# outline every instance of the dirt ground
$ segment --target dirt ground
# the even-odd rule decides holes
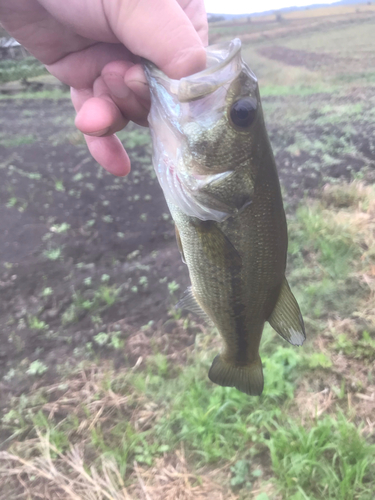
[[[187,268],[181,261],[174,239],[174,230],[164,198],[151,166],[151,148],[147,129],[134,128],[120,135],[128,147],[133,166],[132,173],[125,179],[117,178],[103,171],[90,156],[80,135],[74,130],[72,109],[69,99],[53,100],[2,100],[0,103],[0,357],[0,401],[5,405],[9,395],[19,395],[37,382],[29,367],[34,362],[41,362],[44,376],[53,379],[64,374],[66,369],[80,360],[107,351],[93,340],[98,334],[116,331],[127,343],[139,328],[149,323],[164,324],[173,317],[173,306],[189,282]],[[274,147],[281,180],[289,205],[324,185],[326,176],[348,179],[363,168],[373,173],[375,155],[369,142],[372,132],[361,133],[360,126],[352,130],[352,139],[358,146],[357,155],[343,154],[335,163],[313,170],[304,166],[321,159],[321,151],[289,150],[296,142],[296,133],[303,134],[313,140],[319,140],[328,134],[339,139],[343,131],[339,126],[315,124],[311,121],[286,126],[281,122],[270,121],[269,132]],[[266,97],[263,104],[269,107],[281,102],[284,108],[311,100],[312,118],[320,116],[316,109],[316,99],[324,106],[329,102],[329,95],[322,94],[309,97]],[[133,363],[137,361],[120,351],[107,352],[118,363]],[[351,102],[365,102],[369,96],[363,91],[356,94],[354,90]],[[191,343],[193,339],[188,336],[182,342]]]
[[[165,321],[172,302],[167,284],[177,279],[183,288],[188,282],[187,272],[174,243],[174,231],[163,196],[151,168],[150,147],[145,145],[131,148],[134,169],[127,179],[114,178],[98,167],[72,126],[73,113],[69,100],[31,101],[6,101],[0,103],[3,141],[0,146],[1,165],[0,170],[1,182],[0,253],[1,263],[0,286],[0,371],[1,377],[15,367],[27,368],[32,361],[39,360],[48,366],[52,377],[77,348],[83,347],[94,335],[113,323],[125,318],[128,325],[139,327],[152,320]],[[7,391],[24,392],[25,386],[17,377],[1,386],[1,401]],[[100,286],[116,291],[115,304],[111,305],[112,298],[93,297]],[[62,320],[62,316],[80,294],[84,305],[72,311],[74,318]],[[135,133],[135,142],[148,143],[148,136],[143,131]],[[59,234],[59,230],[64,224],[69,228]],[[41,324],[32,324],[35,317],[39,318]],[[53,250],[62,253],[55,258]],[[30,377],[23,380],[27,384],[31,382]],[[18,137],[18,144],[11,144]]]

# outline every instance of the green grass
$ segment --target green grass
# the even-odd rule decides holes
[[[327,417],[316,421],[311,429],[287,418],[282,424],[277,424],[269,430],[272,436],[268,445],[274,471],[284,498],[296,500],[318,500],[322,498],[329,500],[372,500],[375,490],[374,482],[375,466],[375,445],[369,444],[361,434],[359,429],[344,416],[340,413],[337,418]]]
[[[39,61],[32,57],[28,57],[21,60],[0,60],[0,82],[4,82],[2,83],[38,76],[47,73],[46,69]]]
[[[66,91],[58,89],[52,90],[44,90],[37,92],[22,92],[15,94],[0,94],[0,101],[3,100],[45,100],[52,99],[50,100],[70,99],[70,94]]]
[[[282,498],[317,500],[324,498],[335,500],[371,500],[374,491],[375,447],[362,436],[361,429],[349,421],[343,413],[302,421],[296,416],[293,401],[298,379],[305,376],[307,368],[300,350],[288,346],[272,334],[268,328],[263,344],[262,354],[266,384],[264,394],[258,398],[252,398],[232,389],[215,386],[208,381],[207,372],[214,352],[200,350],[199,343],[207,343],[207,338],[199,339],[195,350],[191,351],[187,364],[178,367],[170,358],[158,353],[149,357],[145,368],[141,372],[104,370],[88,383],[84,398],[78,403],[79,393],[77,383],[74,379],[63,381],[54,389],[37,391],[31,398],[23,396],[14,400],[12,409],[2,418],[2,427],[17,436],[21,432],[34,440],[35,428],[41,436],[46,436],[53,450],[52,459],[68,454],[71,446],[79,439],[91,457],[90,463],[100,469],[101,460],[113,461],[121,476],[128,477],[134,469],[134,461],[142,467],[151,467],[166,454],[173,455],[183,446],[186,459],[196,467],[207,466],[220,468],[226,463],[232,463],[231,474],[233,491],[250,492],[254,481],[272,472],[272,479],[265,482]],[[33,376],[42,376],[46,367],[36,360],[27,372]],[[266,467],[259,458],[269,453],[271,465]],[[47,416],[49,407],[55,407],[56,417]],[[81,434],[77,435],[78,426]]]
[[[31,144],[35,143],[37,139],[34,135],[30,135],[20,136],[22,135],[11,137],[6,137],[6,135],[1,133],[0,138],[0,145],[1,145],[7,148],[16,148],[23,145]]]

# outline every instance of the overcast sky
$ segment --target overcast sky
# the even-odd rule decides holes
[[[336,0],[317,0],[315,3],[314,0],[263,0],[259,1],[253,0],[204,0],[207,12],[210,13],[217,13],[236,14],[258,12],[270,10],[275,10],[286,7],[295,6],[304,6],[316,3],[331,3]]]

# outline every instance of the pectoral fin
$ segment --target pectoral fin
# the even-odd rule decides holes
[[[199,181],[199,186],[195,194],[195,198],[206,207],[226,213],[230,216],[236,215],[238,213],[251,203],[254,191],[254,183],[249,175],[244,175],[242,171],[233,170],[213,175]]]
[[[285,277],[284,279],[278,299],[278,300],[271,315],[267,320],[276,331],[280,335],[291,344],[296,345],[302,345],[306,337],[305,332],[303,319],[297,302],[293,294]]]
[[[187,264],[186,263],[186,262],[184,254],[183,248],[179,231],[176,225],[175,226],[175,233],[176,237],[177,245],[179,249],[183,263]]]

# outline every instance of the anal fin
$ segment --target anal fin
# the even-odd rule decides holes
[[[302,345],[306,337],[303,319],[297,302],[293,294],[285,277],[284,279],[277,302],[272,313],[268,319],[268,321],[275,331],[287,341],[293,345]]]
[[[238,366],[227,362],[219,355],[214,358],[214,359],[208,375],[209,379],[216,384],[226,387],[234,387],[240,391],[250,395],[261,395],[263,389],[264,383],[261,359],[260,359],[259,355],[257,360],[245,366]]]
[[[179,301],[176,306],[177,309],[187,310],[205,319],[208,323],[212,324],[212,321],[206,312],[202,308],[195,297],[193,292],[192,287],[188,287]]]

